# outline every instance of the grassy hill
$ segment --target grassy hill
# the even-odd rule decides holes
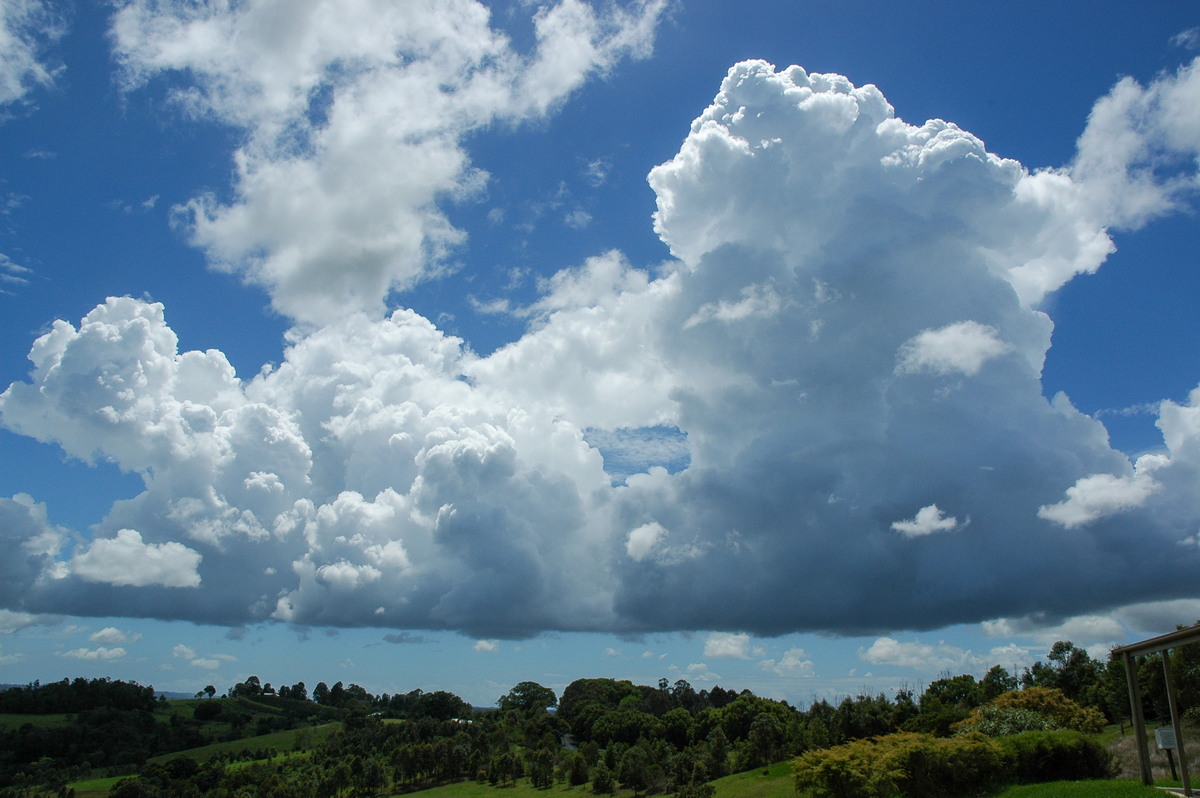
[[[214,743],[206,746],[160,755],[149,759],[148,763],[162,763],[179,756],[185,756],[203,762],[220,755],[237,755],[243,751],[262,752],[273,750],[279,755],[299,750],[307,750],[320,744],[331,734],[343,725],[339,722],[331,722],[318,726],[287,730],[228,741]]]

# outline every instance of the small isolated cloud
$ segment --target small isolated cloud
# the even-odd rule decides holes
[[[652,556],[669,534],[663,526],[655,521],[638,527],[629,532],[626,541],[626,553],[632,559],[638,562],[644,561]]]
[[[951,531],[959,527],[958,519],[954,517],[948,517],[939,509],[937,505],[933,504],[920,509],[914,518],[906,520],[896,521],[891,524],[891,529],[898,532],[906,538],[911,538],[924,536],[939,532]]]
[[[383,639],[388,643],[397,644],[418,644],[426,642],[426,638],[423,635],[415,634],[405,631],[405,632],[386,634]]]
[[[1190,50],[1195,50],[1200,49],[1200,27],[1193,27],[1177,34],[1171,38],[1170,43],[1175,46]]]
[[[585,178],[590,185],[594,187],[599,187],[605,183],[612,168],[611,162],[604,158],[597,158],[586,163],[584,170],[584,174]]]
[[[482,639],[476,641],[473,647],[474,650],[478,652],[495,652],[499,650],[499,641],[492,639]]]
[[[760,668],[782,677],[812,678],[816,676],[815,667],[813,661],[807,658],[806,652],[800,648],[792,647],[779,659],[765,659],[758,663]]]
[[[10,294],[14,288],[27,285],[32,274],[32,270],[17,263],[4,253],[0,253],[0,293]]]
[[[90,642],[105,644],[115,644],[135,642],[142,638],[142,633],[127,632],[114,627],[107,627],[89,635]]]
[[[1041,506],[1037,516],[1057,523],[1068,529],[1079,527],[1113,514],[1143,505],[1150,496],[1160,490],[1161,486],[1150,474],[1170,462],[1166,457],[1158,455],[1143,455],[1135,465],[1135,473],[1131,476],[1116,476],[1109,474],[1097,474],[1081,478],[1066,491],[1066,499],[1056,504]]]
[[[120,529],[114,539],[94,539],[88,548],[74,556],[71,563],[73,573],[88,581],[139,587],[158,585],[169,587],[198,587],[201,581],[197,570],[202,558],[198,552],[174,541],[158,544],[145,544],[140,533],[131,529]]]
[[[59,656],[75,659],[94,661],[108,661],[121,659],[127,656],[127,651],[121,647],[108,648],[101,646],[93,649],[80,648],[64,652]]]
[[[608,647],[603,651],[606,656],[617,658],[622,658],[623,654],[621,650],[610,647]]]
[[[963,668],[973,669],[984,663],[981,659],[967,650],[941,643],[934,645],[917,642],[902,642],[890,637],[880,637],[867,649],[860,649],[858,653],[860,659],[874,665],[885,665],[910,668],[926,672],[933,672]]]
[[[581,209],[576,209],[567,213],[564,217],[564,224],[569,227],[576,230],[580,230],[586,227],[591,223],[593,218],[591,214]]]
[[[668,669],[672,674],[680,676],[691,682],[716,682],[722,678],[709,669],[706,663],[692,663],[682,669],[673,665]]]
[[[197,655],[195,651],[187,645],[182,644],[178,644],[172,648],[172,656],[175,658],[180,658],[188,660],[195,659]]]
[[[975,376],[987,361],[1011,351],[1011,347],[1000,339],[998,329],[972,321],[963,321],[933,330],[924,330],[902,345],[898,359],[897,371],[901,373],[928,371],[938,374],[960,373],[967,376]]]
[[[750,636],[746,634],[724,633],[711,633],[705,641],[704,650],[704,657],[709,658],[749,659],[750,654]]]
[[[219,668],[221,664],[220,660],[212,658],[196,658],[190,660],[189,664],[194,667],[206,670],[215,670]]]

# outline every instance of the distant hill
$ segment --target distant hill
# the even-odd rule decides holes
[[[156,691],[155,694],[156,697],[160,696],[164,697],[168,700],[177,700],[192,699],[196,697],[195,693],[191,693],[170,691]]]

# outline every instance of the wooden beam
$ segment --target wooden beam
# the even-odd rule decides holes
[[[1121,653],[1125,667],[1135,739],[1137,744],[1142,781],[1145,786],[1153,786],[1153,779],[1148,744],[1146,737],[1146,728],[1137,676],[1137,662],[1135,656],[1127,650]]]
[[[1176,749],[1180,763],[1183,791],[1184,796],[1192,796],[1184,741],[1176,691],[1169,659],[1169,650],[1163,650],[1162,656],[1165,684],[1169,710],[1176,741]]]
[[[1200,623],[1192,626],[1142,641],[1112,649],[1112,654],[1122,654],[1129,653],[1135,655],[1148,654],[1200,641]]]

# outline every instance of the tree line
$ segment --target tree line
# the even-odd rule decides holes
[[[1063,728],[1090,731],[1129,715],[1122,661],[1099,662],[1068,641],[1060,641],[1038,662],[1016,675],[997,664],[982,677],[945,674],[923,688],[813,700],[806,708],[719,686],[698,690],[685,680],[645,685],[609,678],[575,679],[561,694],[533,681],[521,682],[497,700],[495,708],[478,709],[446,691],[372,695],[359,685],[321,682],[310,691],[303,682],[275,688],[253,675],[222,693],[209,684],[190,702],[154,702],[152,688],[105,680],[35,684],[0,692],[0,712],[72,712],[70,725],[96,733],[24,726],[0,738],[0,787],[30,785],[37,769],[112,766],[141,767],[141,776],[121,782],[114,796],[197,795],[364,796],[416,790],[468,778],[501,787],[526,777],[537,787],[589,784],[599,795],[620,788],[695,798],[709,794],[711,779],[815,751],[903,731],[942,740],[970,730],[990,735]],[[305,757],[278,755],[238,768],[183,758],[147,766],[148,757],[208,742],[217,729],[226,739],[322,723],[340,719],[343,728],[317,744],[305,731],[296,736]],[[1200,694],[1200,650],[1187,646],[1170,653],[1183,706],[1195,706]],[[1164,718],[1167,710],[1160,655],[1141,659],[1138,670],[1147,717]],[[120,740],[120,751],[106,751],[98,737]],[[138,707],[123,708],[138,695]]]

